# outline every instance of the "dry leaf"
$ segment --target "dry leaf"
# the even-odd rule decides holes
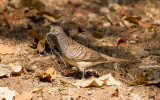
[[[20,75],[22,70],[22,66],[15,65],[11,64],[6,65],[4,64],[0,64],[0,77],[4,77],[5,76],[10,77],[12,75],[17,74],[15,75]]]
[[[19,4],[20,7],[29,7],[30,8],[31,7],[37,9],[39,11],[44,11],[45,10],[45,6],[44,3],[40,2],[42,1],[36,0],[21,0]]]
[[[148,28],[152,26],[153,22],[148,23],[144,23],[138,20],[137,21],[138,25],[144,27]]]
[[[55,22],[55,18],[52,16],[46,15],[48,14],[43,14],[44,17],[50,21]]]
[[[14,53],[9,47],[5,46],[2,44],[0,44],[0,54],[4,55],[7,54],[13,54]]]
[[[135,77],[134,81],[129,81],[128,83],[131,85],[138,85],[147,84],[148,79],[142,74],[136,74]]]
[[[43,52],[45,49],[45,38],[44,38],[38,42],[37,47],[37,48],[39,52]]]
[[[14,17],[13,16],[9,16],[5,11],[3,14],[6,20],[6,21],[8,24],[10,28],[10,30],[13,30],[14,27],[13,26]]]
[[[49,68],[45,70],[41,73],[40,78],[41,76],[41,78],[49,80],[51,83],[55,78],[56,80],[56,70],[53,68]]]
[[[75,83],[71,83],[75,86],[80,87],[89,87],[93,86],[98,87],[105,85],[112,86],[110,85],[115,85],[119,86],[122,84],[120,82],[115,80],[111,75],[112,74],[109,74],[98,78],[94,78],[89,80],[80,80]]]
[[[30,37],[31,33],[34,37],[34,40],[38,40],[38,44],[36,41],[37,47],[36,49],[40,52],[43,52],[45,49],[45,38],[42,34],[38,34],[36,30],[34,29],[30,30],[28,30],[28,34]]]
[[[125,16],[121,19],[124,20],[126,20],[130,22],[131,23],[138,24],[138,22],[136,22],[141,20],[141,17],[139,16]]]
[[[113,93],[111,97],[119,97],[119,92],[117,88],[114,93]]]
[[[23,92],[22,94],[15,96],[15,100],[31,100],[32,96],[32,94],[28,92]]]
[[[13,89],[13,91],[8,89],[8,87],[0,87],[0,100],[13,100],[13,99],[15,95],[15,91]]]
[[[17,17],[21,17],[19,18],[26,17],[33,17],[37,16],[38,11],[35,9],[30,9],[27,7],[23,7],[25,8],[16,9],[13,13],[14,16]]]
[[[75,9],[73,10],[75,10],[74,15],[78,17],[85,16],[89,15],[90,14],[92,13],[89,11],[77,8]]]
[[[121,38],[118,38],[117,40],[117,44],[116,42],[115,46],[120,46],[118,45],[125,47],[127,46],[127,44],[125,40]]]

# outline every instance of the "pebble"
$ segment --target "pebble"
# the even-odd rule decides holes
[[[36,67],[38,66],[34,65],[32,67],[31,65],[31,70],[34,70],[38,68]]]
[[[102,26],[107,27],[112,25],[108,22],[102,24],[104,25]]]
[[[104,7],[103,6],[100,10],[101,13],[109,13],[110,11],[108,8]]]
[[[138,42],[135,40],[130,40],[131,45],[132,44],[136,44]]]
[[[160,18],[159,20],[155,20],[153,23],[153,24],[158,25],[160,25]]]

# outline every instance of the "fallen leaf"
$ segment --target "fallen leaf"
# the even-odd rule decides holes
[[[133,81],[131,81],[127,82],[131,85],[138,85],[147,84],[148,79],[142,74],[136,74]]]
[[[125,47],[127,46],[127,44],[125,40],[121,38],[118,38],[117,40],[117,44],[116,42],[115,46],[120,46],[118,45]]]
[[[28,30],[28,36],[30,36],[32,34],[34,37],[34,41],[35,42],[37,46],[36,50],[40,51],[38,52],[43,52],[45,49],[45,38],[42,34],[38,34],[36,30],[34,29],[30,30]],[[37,40],[39,41],[35,41],[35,40]]]
[[[115,85],[120,86],[121,84],[121,82],[115,80],[111,75],[112,74],[109,74],[98,78],[94,78],[89,80],[81,80],[77,81],[74,83],[71,84],[78,87],[100,87],[104,85],[111,86],[111,85]]]
[[[12,75],[20,75],[22,70],[22,66],[10,64],[6,65],[4,64],[0,64],[0,77],[4,77],[5,76],[10,77]]]
[[[42,2],[38,0],[20,0],[19,7],[29,7],[30,8],[31,7],[36,9],[41,12],[45,10],[45,4]]]
[[[9,90],[8,87],[0,87],[0,100],[13,100],[13,99],[15,95],[15,91],[13,90]]]
[[[92,13],[89,11],[77,8],[75,9],[73,10],[75,10],[74,15],[78,17],[85,16],[87,16]]]
[[[4,55],[7,54],[13,54],[14,52],[8,47],[2,44],[0,44],[0,54]]]
[[[33,17],[37,16],[38,11],[35,9],[30,9],[27,7],[23,7],[25,8],[16,9],[13,13],[14,16],[19,18],[28,17]]]
[[[55,22],[56,21],[54,17],[52,16],[46,15],[48,14],[43,14],[43,18],[44,17],[50,21]]]
[[[47,39],[44,38],[38,42],[37,47],[37,48],[40,53],[44,51],[45,49],[45,40]]]
[[[55,79],[56,79],[56,70],[53,68],[49,68],[45,70],[40,74],[40,76],[42,79],[46,79],[51,82]]]
[[[124,20],[129,21],[131,23],[138,24],[138,22],[136,22],[141,20],[141,17],[139,16],[125,16],[121,19]]]
[[[32,96],[33,95],[29,92],[23,92],[23,93],[16,96],[15,95],[15,100],[31,100]]]
[[[144,23],[138,20],[137,21],[138,25],[144,27],[148,28],[152,26],[153,22],[148,23]]]
[[[111,97],[119,97],[119,92],[117,88],[114,93],[113,93]]]
[[[10,28],[10,30],[13,30],[14,27],[13,26],[14,17],[13,16],[9,16],[5,11],[3,14],[6,20],[6,21],[8,24]]]

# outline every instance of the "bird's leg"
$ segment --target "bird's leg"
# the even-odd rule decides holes
[[[85,69],[83,69],[82,74],[82,79],[85,79]]]
[[[81,68],[83,67],[77,67],[80,69],[78,70],[82,72],[82,79],[85,79],[85,69]]]

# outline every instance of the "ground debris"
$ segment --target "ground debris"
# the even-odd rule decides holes
[[[0,44],[0,54],[4,55],[7,54],[13,54],[15,52],[9,48],[9,47],[2,44]]]
[[[100,87],[104,85],[110,86],[115,85],[120,86],[121,84],[121,82],[115,80],[111,75],[112,74],[110,74],[97,78],[95,78],[87,80],[82,80],[76,81],[75,83],[71,83],[75,86],[80,87]]]
[[[34,37],[34,43],[35,43],[37,48],[35,49],[37,50],[41,53],[42,52],[45,50],[45,40],[46,40],[44,36],[42,34],[38,34],[36,30],[37,29],[31,29],[33,30],[28,30],[28,34],[30,37],[31,33]],[[36,40],[37,40],[37,41],[36,42]]]
[[[9,90],[8,87],[0,87],[0,100],[13,100],[13,99],[15,96],[15,91],[13,90]]]
[[[46,79],[51,82],[55,79],[56,79],[56,70],[53,68],[49,68],[45,70],[40,74],[40,76],[41,78]]]
[[[22,70],[22,66],[11,64],[6,64],[8,65],[2,64],[0,64],[0,77],[6,77],[4,76],[9,77],[12,75],[20,75]]]

